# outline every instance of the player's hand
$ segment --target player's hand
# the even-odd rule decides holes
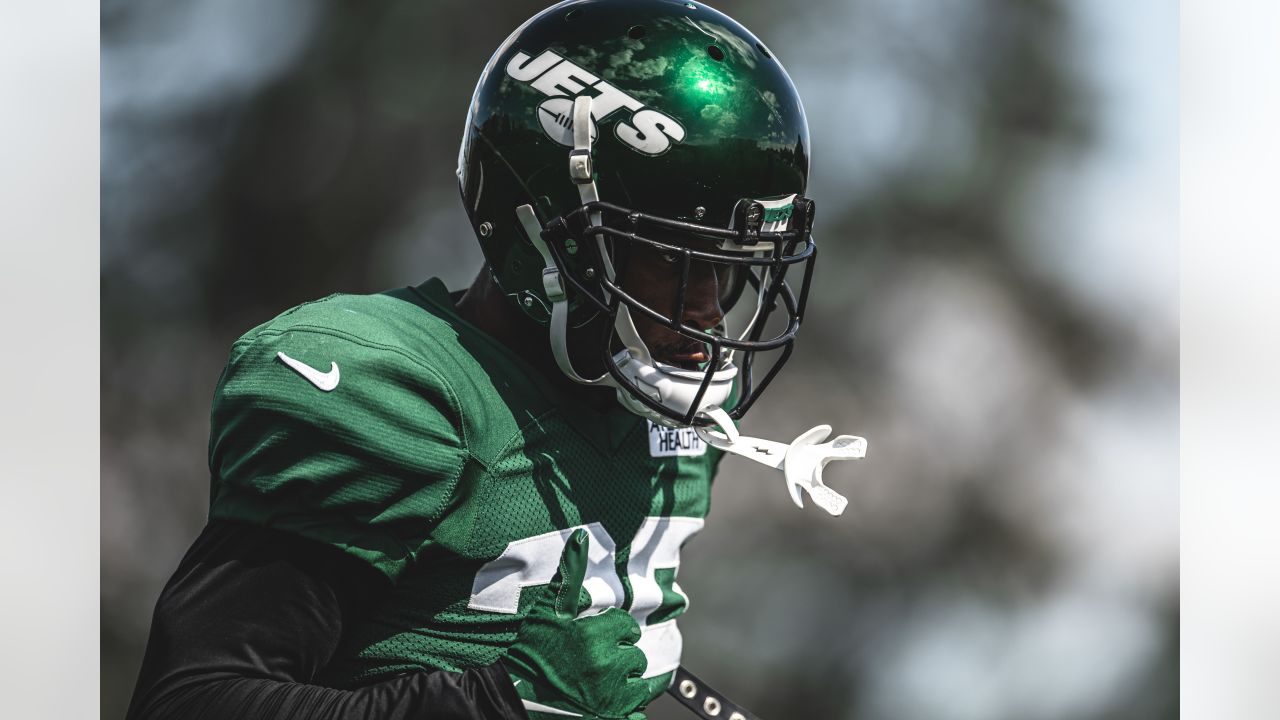
[[[641,709],[650,699],[650,685],[640,677],[648,664],[645,656],[636,644],[641,635],[638,623],[620,608],[610,608],[600,614],[578,617],[579,612],[590,603],[582,588],[588,561],[589,535],[581,528],[570,536],[554,579],[542,590],[503,661],[531,719],[572,717],[643,720]]]

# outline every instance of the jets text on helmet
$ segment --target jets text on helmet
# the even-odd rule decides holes
[[[507,75],[534,88],[550,98],[538,108],[539,119],[548,136],[565,146],[572,146],[572,136],[568,113],[573,98],[590,88],[598,93],[592,98],[591,117],[597,122],[624,108],[632,113],[629,122],[620,120],[615,123],[615,134],[625,144],[643,154],[658,156],[685,138],[685,130],[675,119],[655,109],[645,107],[644,103],[550,50],[545,50],[535,58],[518,50],[506,65]]]

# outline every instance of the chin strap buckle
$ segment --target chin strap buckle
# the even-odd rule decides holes
[[[575,149],[569,153],[569,172],[572,182],[577,185],[592,183],[594,174],[593,164],[590,149]]]
[[[549,302],[553,304],[563,301],[567,298],[564,282],[543,237],[541,226],[531,205],[523,205],[516,208],[516,215],[531,243],[544,259],[545,265],[542,271],[542,280],[543,288]]]
[[[542,272],[542,281],[544,292],[551,303],[555,303],[565,300],[567,296],[565,290],[564,283],[559,270],[554,267],[545,267]]]
[[[593,121],[591,111],[592,97],[579,95],[574,100],[572,111],[572,130],[574,145],[569,154],[569,173],[571,181],[578,187],[581,202],[585,204],[598,201],[598,193],[594,180],[594,164],[592,154],[592,133]],[[600,224],[599,213],[592,213],[591,222],[596,225]]]
[[[830,425],[818,425],[803,433],[789,444],[768,440],[741,436],[729,415],[721,408],[712,406],[701,411],[719,426],[721,432],[698,426],[696,431],[703,441],[724,451],[739,455],[783,472],[788,491],[795,506],[803,508],[801,489],[809,494],[814,503],[833,516],[841,515],[847,506],[847,499],[824,484],[822,477],[823,469],[832,461],[865,458],[868,442],[863,438],[850,435],[840,435],[826,442],[820,442],[828,437],[832,429]]]

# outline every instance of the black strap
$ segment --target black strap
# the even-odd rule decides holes
[[[708,686],[682,666],[676,670],[673,682],[667,691],[700,718],[707,720],[760,720],[754,714],[738,706]]]

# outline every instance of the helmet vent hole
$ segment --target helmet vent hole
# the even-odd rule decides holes
[[[707,47],[707,54],[715,61],[719,62],[724,60],[724,53],[717,45],[711,45]]]
[[[582,8],[575,8],[570,10],[565,14],[564,19],[567,21],[572,21],[578,19],[582,14]]]
[[[628,29],[627,34],[629,38],[638,40],[646,36],[646,28],[640,25],[635,25]]]
[[[760,51],[763,56],[767,58],[772,58],[771,54],[765,46],[760,42],[758,40],[755,44],[756,48]]]

